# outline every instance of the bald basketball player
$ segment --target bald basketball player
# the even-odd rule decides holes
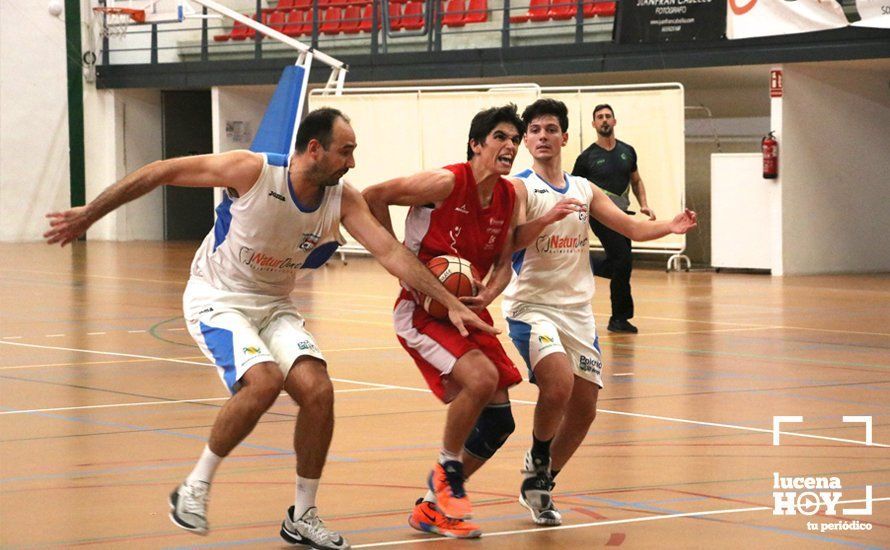
[[[286,542],[326,550],[349,548],[348,542],[320,520],[314,501],[333,432],[333,387],[326,368],[327,364],[290,296],[296,281],[324,264],[344,241],[339,230],[340,223],[393,274],[446,306],[455,331],[467,334],[465,325],[486,334],[497,332],[443,288],[421,262],[386,231],[371,214],[361,194],[341,179],[355,164],[353,156],[357,143],[348,118],[335,109],[319,109],[309,114],[299,125],[294,152],[290,157],[241,151],[166,160],[149,164],[122,179],[85,206],[48,214],[51,228],[44,236],[49,244],[72,242],[104,215],[161,185],[226,188],[226,197],[216,223],[195,254],[183,302],[188,330],[206,356],[217,365],[220,377],[232,395],[219,412],[202,455],[184,482],[170,496],[171,520],[179,527],[201,535],[208,533],[207,502],[212,480],[221,461],[249,434],[283,389],[299,406],[293,442],[298,463],[294,505],[289,508],[279,533]]]

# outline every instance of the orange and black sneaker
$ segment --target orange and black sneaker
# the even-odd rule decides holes
[[[422,499],[418,499],[412,513],[407,520],[411,527],[417,530],[452,538],[477,538],[481,536],[481,529],[476,525],[466,521],[448,518],[438,508],[435,503],[429,502]]]
[[[464,490],[463,466],[461,462],[452,460],[441,464],[437,463],[428,478],[428,487],[436,496],[438,508],[447,518],[462,520],[471,518],[472,511],[471,504]]]

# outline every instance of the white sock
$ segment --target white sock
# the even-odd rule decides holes
[[[297,476],[295,495],[295,502],[294,519],[298,519],[310,508],[315,506],[316,495],[320,479],[310,479]]]
[[[202,481],[207,483],[211,483],[214,475],[223,458],[218,456],[210,450],[208,445],[206,445],[200,457],[193,470],[186,479],[187,482],[198,481]]]
[[[443,464],[448,461],[459,461],[460,459],[459,453],[452,453],[444,449],[441,449],[439,457],[439,464]]]
[[[423,500],[427,502],[436,503],[437,501],[437,497],[436,499],[435,493],[430,490],[428,490],[426,494],[423,498]]]

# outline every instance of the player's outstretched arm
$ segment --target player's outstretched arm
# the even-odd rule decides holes
[[[545,227],[564,218],[568,215],[586,210],[587,206],[575,199],[564,199],[560,201],[549,211],[543,215],[531,221],[527,220],[527,210],[528,192],[523,181],[516,179],[512,180],[516,194],[517,225],[513,234],[511,252],[521,250],[533,244]]]
[[[361,193],[372,214],[391,235],[395,235],[392,225],[389,210],[389,205],[414,206],[429,204],[437,205],[448,197],[453,189],[455,178],[452,172],[442,169],[420,172],[410,176],[396,178],[370,186]]]
[[[341,206],[341,221],[344,226],[390,273],[406,282],[413,288],[429,296],[447,307],[449,311],[449,319],[464,337],[468,334],[466,326],[471,326],[492,334],[498,334],[500,331],[487,324],[449,292],[416,257],[387,232],[371,213],[367,204],[359,192],[347,184],[344,188]]]
[[[655,221],[637,219],[624,213],[598,188],[592,184],[593,196],[590,206],[590,215],[608,227],[635,241],[646,241],[656,239],[672,233],[677,234],[683,234],[697,226],[696,212],[686,209],[669,221]]]
[[[225,154],[184,157],[153,162],[133,172],[106,189],[87,205],[63,211],[48,213],[50,229],[43,235],[48,244],[60,243],[64,246],[81,236],[94,223],[108,213],[126,203],[146,194],[161,185],[171,185],[193,187],[228,187],[234,189],[240,196],[247,192],[258,178],[262,169],[263,161],[261,155],[247,151],[233,151]]]

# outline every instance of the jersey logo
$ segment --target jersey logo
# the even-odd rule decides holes
[[[545,194],[548,192],[547,189],[535,188],[534,191],[534,193]]]
[[[457,239],[459,238],[461,231],[461,226],[456,226],[449,232],[449,236],[451,240],[450,248],[456,253],[459,253],[456,247],[457,243]]]
[[[299,247],[302,251],[307,251],[313,248],[318,242],[321,236],[313,233],[304,233],[302,241]]]
[[[603,164],[607,161],[604,159],[598,159],[595,163],[596,166],[598,166]]]
[[[465,214],[469,214],[469,212],[467,208],[466,203],[454,209],[454,210],[461,213]]]
[[[286,198],[282,195],[274,191],[270,191],[268,195],[273,197],[278,200],[284,202]]]

